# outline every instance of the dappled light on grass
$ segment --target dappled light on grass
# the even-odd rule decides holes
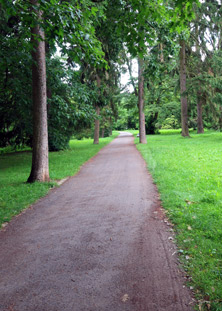
[[[222,310],[222,250],[221,246],[222,234],[222,133],[209,132],[205,134],[198,135],[192,134],[190,139],[185,139],[178,135],[164,135],[148,136],[148,142],[147,146],[137,144],[147,163],[149,169],[160,192],[163,205],[168,211],[168,215],[175,225],[178,234],[177,238],[180,250],[180,258],[183,263],[185,268],[192,277],[192,286],[194,286],[197,296],[210,302],[211,310]]]

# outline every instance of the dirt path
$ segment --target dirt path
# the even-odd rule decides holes
[[[146,165],[133,143],[132,136],[122,134],[83,167],[79,173],[40,201],[22,215],[12,221],[0,234],[0,310],[19,311],[178,311],[192,310],[190,303],[192,299],[190,294],[183,284],[184,279],[179,270],[174,253],[174,245],[169,238],[173,233],[166,232],[168,228],[162,219],[157,192],[146,169]]]

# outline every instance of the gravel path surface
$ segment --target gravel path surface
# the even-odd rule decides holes
[[[190,292],[184,286],[184,277],[180,271],[175,253],[175,246],[171,240],[172,234],[164,220],[164,214],[161,209],[157,191],[146,169],[146,165],[133,143],[133,137],[128,134],[122,134],[82,167],[79,173],[51,192],[21,215],[13,219],[9,225],[0,232],[0,310],[19,311],[178,311],[188,311],[194,310],[191,305],[192,297]]]

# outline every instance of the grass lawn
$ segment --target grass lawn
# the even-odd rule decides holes
[[[138,144],[138,138],[136,138],[137,147],[142,154],[148,165],[149,170],[152,175],[161,195],[162,203],[175,227],[179,249],[180,258],[188,274],[192,277],[191,286],[193,286],[199,301],[198,310],[203,310],[222,311],[222,133],[210,132],[201,135],[191,134],[191,138],[183,138],[179,134],[173,135],[155,135],[147,136],[147,145]]]
[[[57,152],[50,152],[49,156],[50,176],[53,182],[47,183],[39,183],[27,184],[26,182],[31,170],[31,152],[29,150],[11,153],[4,153],[4,150],[1,150],[2,154],[0,154],[0,227],[4,223],[9,221],[15,215],[19,214],[24,209],[41,197],[47,194],[50,188],[56,185],[55,181],[73,175],[79,171],[81,165],[92,157],[103,147],[109,143],[112,139],[118,135],[118,132],[113,132],[113,136],[108,138],[102,138],[99,145],[93,145],[93,139],[85,139],[80,141],[76,140],[70,140],[70,149],[68,150]]]

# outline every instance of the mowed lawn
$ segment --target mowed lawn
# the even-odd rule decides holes
[[[208,132],[205,134],[199,135],[191,133],[191,138],[183,138],[179,134],[173,135],[163,135],[147,136],[147,145],[138,144],[138,139],[136,139],[137,147],[141,152],[147,163],[150,171],[158,188],[161,195],[162,204],[168,212],[167,214],[174,224],[177,234],[178,251],[181,259],[187,272],[192,278],[190,284],[193,287],[199,301],[198,310],[213,310],[217,311],[222,310],[222,133]]]
[[[100,139],[100,145],[93,145],[93,139],[85,139],[80,141],[76,140],[70,140],[70,149],[58,152],[50,152],[49,157],[50,177],[52,181],[49,183],[39,183],[27,184],[26,182],[31,170],[31,151],[24,151],[13,153],[7,153],[0,155],[0,228],[3,223],[7,222],[15,215],[19,214],[24,209],[41,197],[47,194],[50,188],[56,186],[56,181],[69,176],[72,176],[79,171],[81,165],[92,157],[103,147],[109,143],[112,139],[118,135],[118,132],[114,132],[112,137]]]

